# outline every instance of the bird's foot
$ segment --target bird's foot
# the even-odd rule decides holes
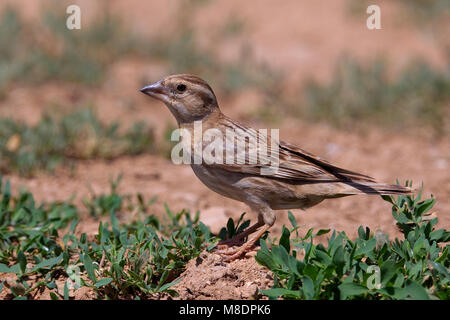
[[[214,252],[216,253],[223,256],[225,261],[232,261],[238,258],[239,258],[250,251],[254,249],[254,248],[253,244],[249,244],[245,243],[243,245],[236,247],[230,247],[228,246],[225,248],[217,250]]]
[[[217,249],[224,250],[231,248],[231,247],[240,246],[244,243],[243,239],[237,239],[234,237],[232,238],[220,241],[216,247]]]
[[[236,248],[237,247],[230,248],[227,250],[218,250],[217,253],[222,254],[228,256],[223,260],[228,261],[232,261],[238,258],[239,258],[246,253],[252,248],[253,248],[255,243],[270,227],[270,225],[264,225],[261,229],[246,242],[240,246]]]
[[[219,242],[215,249],[215,253],[219,254],[220,255],[226,255],[226,256],[235,254],[239,251],[241,247],[246,245],[245,238],[246,234],[242,233],[235,236],[229,239],[226,239]]]

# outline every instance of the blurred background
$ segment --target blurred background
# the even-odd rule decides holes
[[[85,197],[110,191],[111,183],[121,181],[113,187],[127,194],[141,193],[153,199],[152,207],[155,214],[163,213],[165,204],[174,210],[200,211],[200,219],[217,232],[230,217],[236,218],[248,209],[242,204],[215,194],[200,183],[188,166],[175,166],[170,160],[170,134],[177,124],[164,105],[141,94],[138,89],[171,73],[194,73],[213,86],[223,113],[258,128],[280,128],[280,138],[303,148],[343,167],[367,174],[387,183],[411,181],[417,186],[423,183],[426,196],[433,194],[438,199],[435,208],[441,227],[450,227],[450,9],[449,1],[442,0],[337,0],[326,2],[289,0],[277,1],[194,0],[148,1],[129,0],[100,1],[2,0],[0,6],[0,172],[11,181],[13,189],[27,188],[41,201],[65,200],[74,197],[74,201],[82,203]],[[345,230],[351,237],[360,224],[393,236],[397,234],[388,204],[377,197],[362,196],[328,201],[306,211],[293,211],[304,232],[311,227]],[[73,3],[81,8],[81,30],[68,30],[66,7]],[[381,30],[368,30],[366,7],[376,3],[381,9]],[[278,232],[287,220],[286,213],[281,211],[274,232]],[[98,223],[83,224],[84,232],[96,232]]]

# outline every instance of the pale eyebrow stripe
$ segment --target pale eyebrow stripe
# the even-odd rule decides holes
[[[198,84],[200,85],[190,83],[193,87],[194,90],[198,91],[200,95],[203,95],[208,97],[212,100],[215,100],[216,98],[213,92],[213,91],[206,87],[202,84]]]

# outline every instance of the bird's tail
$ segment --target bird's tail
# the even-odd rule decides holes
[[[405,195],[413,193],[415,189],[408,187],[397,185],[386,184],[373,182],[360,182],[362,183],[354,182],[347,182],[349,183],[344,183],[353,188],[354,194],[366,194],[389,195]]]

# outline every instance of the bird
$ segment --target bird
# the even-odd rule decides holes
[[[413,193],[411,188],[398,185],[380,183],[370,176],[339,167],[295,145],[268,136],[267,132],[254,129],[228,117],[221,111],[215,94],[210,85],[198,76],[187,74],[174,74],[139,89],[142,93],[161,101],[166,105],[177,121],[179,129],[191,133],[181,138],[192,149],[182,150],[187,153],[193,172],[208,188],[223,196],[243,202],[258,216],[258,220],[241,233],[222,242],[218,252],[224,255],[226,260],[231,261],[241,257],[252,248],[255,244],[276,222],[276,210],[295,209],[307,209],[325,200],[359,194],[378,195],[402,195]],[[201,133],[205,135],[208,130],[215,130],[225,136],[225,141],[222,145],[223,150],[215,150],[215,157],[230,151],[233,156],[230,161],[195,161],[193,147],[196,143],[203,147],[207,147],[209,141],[199,140],[195,141],[195,127],[201,123]],[[254,142],[264,140],[268,142],[265,147],[270,155],[266,158],[256,156],[264,144]],[[227,143],[232,138],[235,142],[236,136],[245,138],[247,145],[243,148],[238,148],[235,143]],[[268,163],[267,159],[273,160],[271,154],[275,149],[276,167],[272,162]],[[229,132],[234,132],[235,136],[228,139]]]

